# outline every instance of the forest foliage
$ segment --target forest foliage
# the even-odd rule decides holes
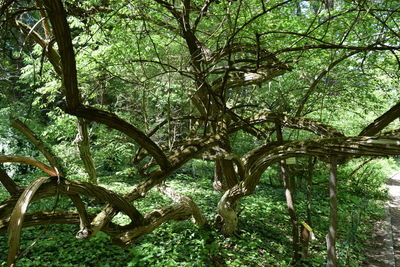
[[[376,220],[382,212],[375,201],[386,199],[381,188],[390,172],[396,168],[396,156],[400,154],[399,118],[400,114],[399,90],[400,46],[399,12],[396,1],[302,0],[277,1],[273,0],[179,0],[125,1],[113,0],[63,1],[57,0],[17,1],[0,1],[0,164],[1,199],[0,208],[0,232],[8,234],[1,238],[0,248],[8,250],[7,263],[36,264],[42,259],[28,260],[49,247],[60,237],[51,234],[46,224],[74,224],[80,226],[59,226],[56,231],[72,233],[79,239],[69,246],[89,247],[94,254],[107,250],[95,244],[99,240],[110,251],[105,254],[124,265],[206,264],[235,266],[255,264],[269,266],[307,263],[317,266],[327,261],[329,265],[361,263],[367,231],[372,222],[367,215]],[[41,236],[44,247],[35,244],[24,256],[19,253],[27,246],[25,240]],[[104,241],[108,235],[116,246],[131,246],[125,254]],[[80,256],[73,251],[74,258],[60,264],[74,264]],[[43,261],[51,261],[51,255],[43,254]],[[87,264],[95,260],[94,256],[83,261]],[[43,235],[38,229],[47,229]]]

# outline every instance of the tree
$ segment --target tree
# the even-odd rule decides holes
[[[264,171],[272,165],[291,157],[316,157],[333,165],[343,163],[354,157],[398,155],[400,137],[396,131],[381,133],[387,126],[399,117],[399,103],[388,102],[373,123],[352,126],[354,132],[348,136],[329,124],[336,121],[328,116],[319,116],[318,112],[328,112],[342,107],[344,103],[372,98],[377,86],[370,81],[386,72],[394,72],[399,47],[396,26],[398,16],[394,1],[388,1],[383,8],[374,2],[352,3],[345,1],[313,6],[307,1],[189,1],[140,1],[134,2],[102,1],[92,6],[90,2],[43,1],[29,2],[4,1],[0,9],[5,16],[2,26],[19,29],[23,38],[33,46],[28,67],[39,63],[42,80],[35,92],[46,107],[77,118],[79,126],[80,153],[92,183],[68,180],[68,173],[60,173],[53,155],[46,157],[50,166],[31,158],[16,156],[0,156],[0,162],[20,162],[36,166],[52,177],[36,179],[22,191],[4,172],[0,177],[11,196],[0,209],[3,228],[9,226],[10,244],[8,263],[13,264],[18,251],[20,232],[24,225],[64,222],[80,224],[79,238],[90,238],[101,230],[113,237],[114,242],[126,245],[170,220],[182,220],[192,216],[199,225],[205,224],[205,219],[194,201],[162,185],[167,178],[189,161],[198,157],[215,162],[214,188],[222,193],[217,207],[215,224],[224,235],[233,235],[237,229],[240,199],[253,193]],[[89,149],[88,122],[104,125],[123,134],[129,142],[134,142],[137,153],[131,156],[145,179],[133,191],[122,197],[95,185],[96,177]],[[25,214],[29,202],[58,194],[68,194],[77,209],[77,213],[66,212]],[[163,193],[174,200],[174,204],[143,214],[135,207],[134,202],[156,186]],[[109,203],[99,214],[88,214],[80,197],[81,193]],[[239,154],[230,137],[240,131],[253,138],[255,145]],[[299,261],[298,234],[294,209],[290,209],[293,225],[294,261]],[[128,227],[111,224],[111,219],[121,210],[133,220]],[[40,151],[41,140],[29,138],[31,130],[24,133]],[[292,139],[288,133],[296,131],[305,135],[303,139]],[[350,72],[360,76],[350,81],[345,78]],[[49,82],[53,84],[48,92],[41,93]],[[395,95],[393,88],[388,87],[389,95]],[[288,200],[291,194],[287,178]],[[356,90],[365,94],[357,97]],[[375,104],[373,99],[365,104]]]

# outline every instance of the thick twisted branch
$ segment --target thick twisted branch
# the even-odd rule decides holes
[[[20,190],[20,189],[16,183],[12,180],[4,170],[0,167],[0,182],[6,189],[11,195],[17,194]]]
[[[324,137],[339,137],[344,135],[337,130],[330,126],[314,120],[306,118],[300,117],[292,117],[288,115],[272,112],[264,112],[251,117],[237,122],[231,125],[228,130],[231,133],[242,129],[246,127],[264,123],[268,122],[273,123],[279,121],[281,125],[285,127],[303,130],[309,131],[319,136]]]
[[[382,115],[376,119],[370,124],[360,132],[359,136],[369,136],[374,135],[378,133],[393,121],[398,118],[400,117],[400,102],[399,102]]]
[[[62,3],[60,0],[45,0],[44,5],[47,11],[53,30],[54,35],[58,45],[61,62],[63,77],[63,82],[67,103],[66,111],[71,114],[76,116],[103,123],[113,128],[121,131],[131,137],[149,152],[156,160],[162,168],[166,168],[169,164],[161,149],[148,137],[139,129],[118,117],[114,114],[94,108],[83,106],[81,100],[81,96],[78,87],[76,64],[73,48],[70,30],[66,17],[66,13]]]
[[[377,156],[400,155],[400,136],[388,136],[368,137],[362,136],[360,137],[341,137],[317,139],[304,141],[290,142],[284,145],[270,149],[268,145],[264,145],[248,153],[243,160],[246,167],[246,173],[247,177],[244,182],[252,191],[258,182],[258,178],[264,171],[268,167],[277,161],[291,157],[307,156],[328,157],[339,157],[346,158],[360,156]]]
[[[23,222],[21,227],[27,227],[43,225],[54,224],[80,224],[80,218],[79,214],[75,212],[63,211],[43,211],[30,214],[26,214]],[[120,234],[124,231],[126,231],[126,227],[117,225],[112,223],[110,223],[101,229],[101,230],[111,236],[115,236]],[[9,218],[0,220],[0,234],[6,233],[9,223],[10,219]],[[94,218],[95,214],[88,214],[88,220]]]
[[[188,146],[183,147],[179,150],[175,151],[169,158],[171,165],[169,168],[164,170],[158,169],[149,174],[149,178],[145,181],[137,185],[136,188],[124,196],[129,202],[144,197],[149,190],[155,186],[161,183],[172,173],[184,164],[202,153],[211,147],[220,143],[221,135],[213,135],[213,136],[200,139]],[[92,235],[94,235],[116,215],[119,210],[111,205],[107,205],[96,217],[91,223]]]
[[[61,179],[59,184],[56,176],[52,179],[41,186],[30,201],[35,201],[44,198],[56,195],[58,193],[62,195],[75,195],[80,194],[95,198],[100,201],[109,203],[127,214],[132,221],[132,225],[139,225],[143,222],[143,217],[135,207],[129,203],[126,199],[111,191],[99,186],[84,182]],[[19,197],[15,196],[0,204],[0,218],[4,218],[15,205]]]

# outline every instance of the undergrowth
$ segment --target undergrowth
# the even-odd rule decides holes
[[[271,180],[264,176],[255,193],[243,199],[240,204],[239,232],[237,236],[225,238],[211,227],[199,228],[189,221],[166,223],[152,233],[140,239],[133,245],[125,249],[112,245],[108,236],[102,233],[88,241],[77,240],[73,237],[78,230],[78,225],[50,225],[35,245],[29,248],[18,260],[18,266],[289,266],[291,261],[291,242],[289,218],[285,201],[284,192],[277,179]],[[383,216],[382,208],[377,203],[378,199],[385,199],[386,193],[381,187],[388,174],[384,172],[393,167],[393,163],[382,160],[374,162],[371,170],[373,177],[359,177],[354,173],[348,180],[346,176],[362,161],[360,160],[351,166],[345,165],[339,169],[339,229],[337,246],[340,265],[347,266],[359,266],[363,259],[364,245],[370,235],[369,232],[374,222]],[[327,231],[329,211],[327,179],[324,167],[316,168],[314,176],[312,211],[313,219],[312,227],[316,238],[310,245],[310,266],[323,266],[325,262],[325,236]],[[215,208],[221,195],[211,189],[211,176],[190,171],[185,173],[176,174],[166,183],[175,189],[192,197],[196,202],[211,224],[215,215]],[[138,209],[145,212],[170,203],[168,199],[152,189],[147,196],[136,203]],[[137,180],[127,179],[118,179],[114,176],[100,177],[100,184],[122,194],[132,189]],[[305,220],[306,202],[305,183],[301,176],[296,178],[297,184],[296,196],[299,221]],[[21,251],[25,250],[46,226],[32,228],[24,228],[21,239]],[[7,247],[7,234],[0,235],[0,265],[5,266]],[[30,206],[29,211],[51,209],[54,204],[54,200],[39,201]],[[90,212],[99,211],[105,205],[86,198]],[[58,204],[58,209],[74,209],[67,198],[61,197]],[[120,224],[130,223],[126,215],[117,215],[113,221]],[[7,197],[4,189],[0,193],[1,200]],[[363,179],[363,183],[358,183],[356,179]],[[276,174],[272,168],[269,175]]]

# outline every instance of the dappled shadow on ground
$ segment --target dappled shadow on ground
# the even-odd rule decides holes
[[[400,266],[399,264],[393,266],[394,262],[400,263],[400,210],[398,206],[396,207],[390,207],[387,211],[387,218],[377,223],[371,234],[371,240],[366,246],[367,253],[366,254],[366,258],[362,266],[375,267],[385,267],[389,266],[391,267]]]
[[[367,246],[367,253],[365,263],[363,266],[379,267],[384,266],[400,266],[400,171],[388,179],[386,186],[388,190],[391,199],[386,210],[387,214],[386,219],[378,222],[375,228],[371,234],[371,240]]]
[[[393,243],[394,254],[396,266],[400,266],[400,207],[399,202],[395,203],[398,205],[391,207],[390,206],[391,222],[392,225]]]
[[[387,182],[387,185],[392,186],[400,186],[400,180],[392,178],[389,178]]]

